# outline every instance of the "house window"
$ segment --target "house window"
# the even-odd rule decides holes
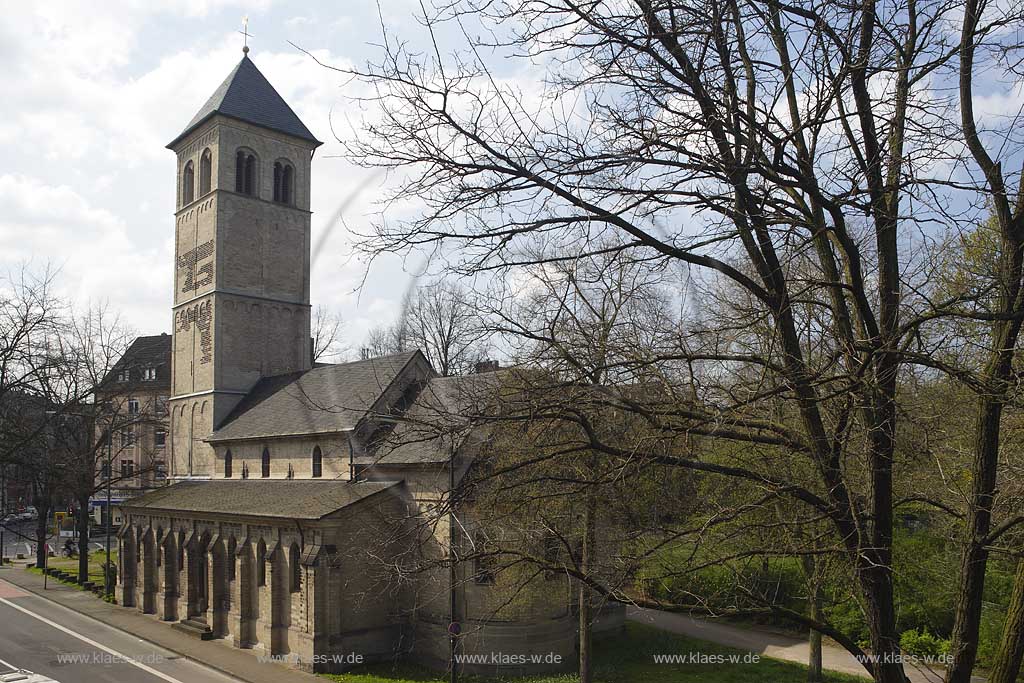
[[[140,410],[140,404],[138,399],[134,398],[129,398],[127,404],[128,410],[128,414],[133,415],[139,414]]]
[[[101,480],[106,480],[110,478],[111,474],[111,468],[109,463],[104,463],[101,468],[100,474]]]
[[[121,478],[131,478],[134,474],[134,462],[131,460],[121,460]]]
[[[270,478],[270,454],[268,449],[264,448],[262,453],[261,464],[261,477],[266,478]]]
[[[194,168],[193,163],[191,160],[186,163],[183,173],[182,188],[182,204],[186,205],[194,201]]]
[[[232,454],[230,449],[228,449],[225,454],[224,461],[224,478],[232,478]]]
[[[210,150],[207,148],[202,152],[200,163],[200,197],[211,191],[212,157]]]
[[[167,476],[167,471],[165,461],[159,460],[154,462],[154,478],[159,481],[166,480]]]
[[[120,369],[117,374],[117,381],[121,382],[125,382],[129,381],[129,369]]]
[[[494,563],[494,558],[491,553],[490,544],[486,543],[486,538],[483,534],[478,532],[475,537],[474,581],[478,584],[483,585],[489,585],[494,584],[495,580]]]
[[[300,560],[300,551],[298,545],[294,543],[290,547],[289,551],[290,579],[290,592],[297,592],[301,591],[302,583],[302,570]]]
[[[317,478],[322,477],[322,452],[319,446],[315,446],[312,455],[312,477]]]
[[[156,413],[161,416],[168,414],[168,407],[169,397],[165,395],[159,395],[156,400]]]
[[[146,367],[143,371],[143,381],[151,381],[156,380],[157,376],[156,367]]]
[[[128,428],[121,430],[121,440],[122,446],[126,446],[125,447],[134,445],[136,440],[135,433],[133,429]]]
[[[255,195],[256,160],[254,155],[244,150],[239,150],[236,155],[236,181],[235,188],[236,192],[248,195]]]
[[[161,429],[157,429],[154,434],[154,443],[156,447],[161,447],[161,448],[166,446],[166,431]]]

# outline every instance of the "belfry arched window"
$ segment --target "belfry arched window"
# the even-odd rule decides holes
[[[242,193],[248,195],[255,195],[256,189],[256,158],[253,154],[245,150],[239,150],[236,155],[236,177],[235,188],[236,192]]]
[[[191,160],[185,164],[182,176],[182,205],[186,205],[194,201],[195,184],[194,180],[194,166]]]
[[[225,454],[224,461],[224,478],[232,478],[232,453],[230,449],[228,449]]]
[[[312,477],[317,478],[322,477],[322,452],[319,446],[315,446],[312,455]]]
[[[206,148],[202,153],[200,161],[200,186],[199,195],[203,196],[211,191],[212,165],[212,155],[210,149]]]
[[[290,163],[280,161],[274,163],[274,182],[273,201],[291,205],[294,201],[293,193],[294,181],[294,170]]]
[[[262,453],[261,466],[261,477],[266,478],[270,478],[270,454],[268,448],[264,448]]]

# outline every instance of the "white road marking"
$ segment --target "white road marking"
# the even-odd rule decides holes
[[[60,631],[70,635],[82,641],[141,669],[169,683],[184,683],[179,680],[133,659],[107,646],[86,637],[70,629],[50,620],[4,598],[0,598],[0,604],[6,605],[24,613]]]

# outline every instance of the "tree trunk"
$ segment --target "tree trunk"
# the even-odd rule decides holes
[[[808,683],[823,683],[822,640],[822,635],[818,630],[810,629],[809,637]],[[821,607],[822,601],[821,583],[817,571],[814,571],[811,578],[812,583],[810,595],[809,616],[816,621],[822,621],[823,616]],[[810,560],[812,564],[816,565],[816,561]]]
[[[79,538],[78,543],[79,560],[78,565],[78,576],[79,584],[88,581],[89,547],[89,496],[85,495],[78,498],[78,515],[76,520]]]
[[[989,683],[1016,683],[1021,669],[1022,657],[1024,657],[1024,556],[1018,561],[1013,591],[1005,620],[1001,642],[995,663],[988,679]]]
[[[947,671],[946,683],[970,683],[977,655],[977,637],[981,619],[986,569],[989,554],[986,538],[991,529],[991,514],[996,482],[1000,441],[1000,428],[1003,403],[999,396],[981,397],[980,402],[974,448],[975,453],[972,474],[971,506],[968,513],[965,546],[960,563],[960,581],[955,603],[954,627],[951,636],[951,653],[953,660]],[[992,361],[993,368],[988,374],[992,379],[990,384],[995,385],[1009,373],[1009,354],[996,352]],[[1004,334],[996,333],[996,340],[1004,339]],[[1016,344],[1016,334],[1012,334],[1011,344]]]
[[[587,583],[579,581],[579,675],[580,683],[592,683],[593,677],[592,666],[592,591]],[[589,576],[593,563],[593,548],[595,539],[594,520],[596,513],[596,497],[593,491],[588,491],[584,516],[583,538],[580,561],[580,571],[585,576]]]

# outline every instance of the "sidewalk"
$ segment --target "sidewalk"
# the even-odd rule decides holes
[[[109,604],[90,593],[64,584],[51,578],[45,591],[43,589],[43,576],[24,570],[24,564],[4,565],[0,572],[0,579],[127,633],[247,683],[309,683],[324,682],[323,678],[270,662],[260,662],[253,651],[235,648],[223,641],[203,641],[171,628],[171,623],[161,621],[153,615],[145,615],[136,610]]]
[[[684,614],[627,606],[627,619],[662,630],[779,659],[807,665],[809,654],[809,645],[807,640],[775,633],[733,626],[723,622],[717,622],[695,618]],[[824,644],[822,655],[824,669],[868,678],[866,671],[851,654],[841,647]],[[942,672],[926,668],[906,665],[906,674],[912,683],[941,683],[943,676]],[[981,682],[983,678],[975,676],[971,680]]]

